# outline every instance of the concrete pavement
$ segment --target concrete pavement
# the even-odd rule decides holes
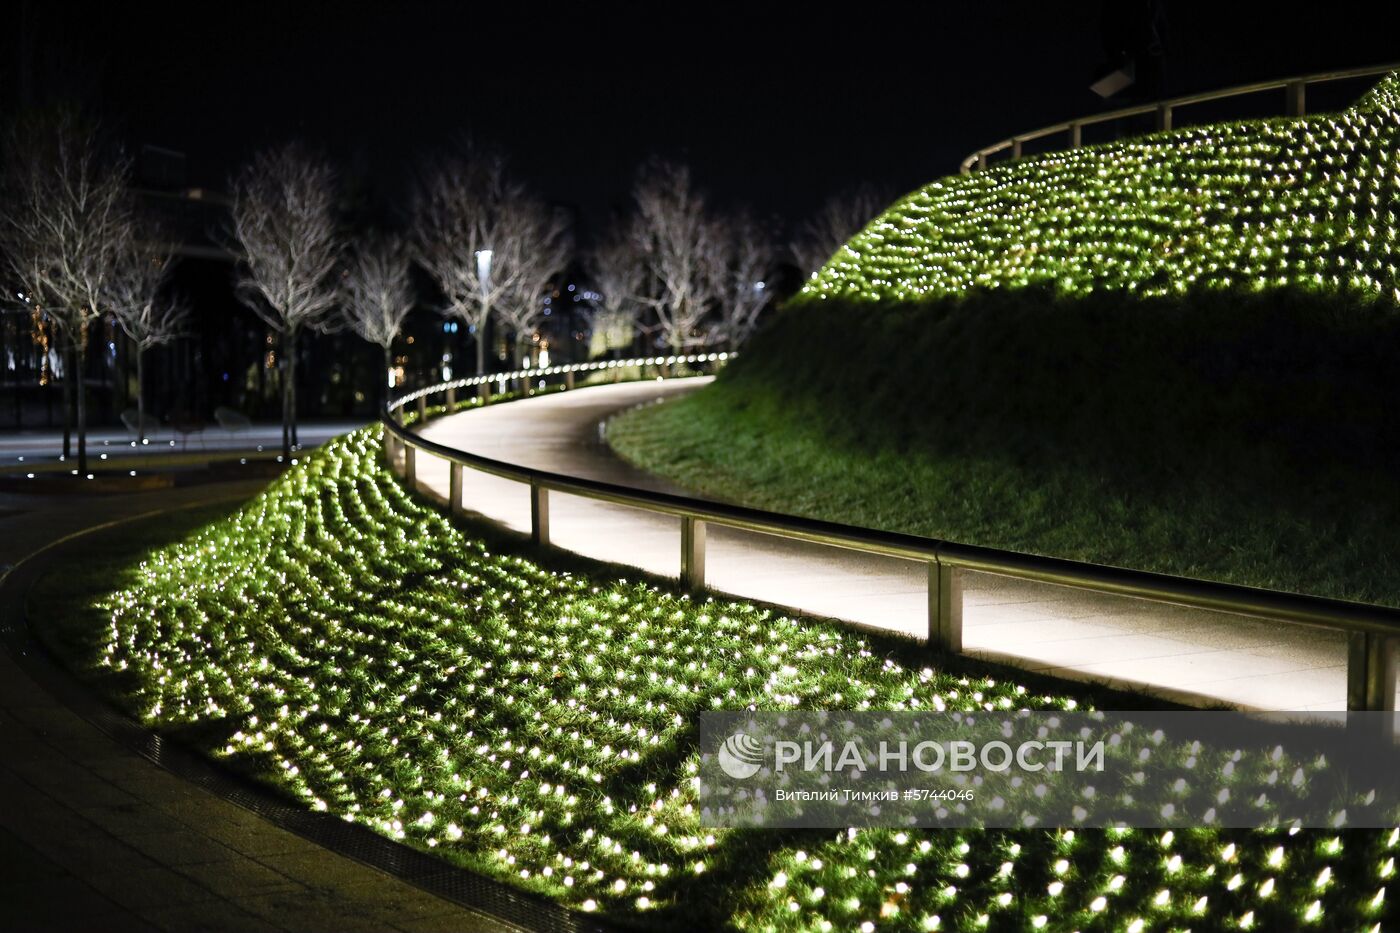
[[[968,574],[965,583],[964,641],[966,653],[1057,676],[1146,690],[1175,701],[1273,710],[1345,710],[1346,645],[1342,634],[984,574]],[[927,635],[925,565],[711,526],[707,554],[707,579],[712,589],[918,638]],[[612,454],[602,436],[602,423],[614,413],[642,404],[664,403],[709,382],[704,378],[598,386],[460,413],[429,423],[422,434],[435,442],[513,463],[638,487],[677,492],[669,483],[633,468]],[[673,577],[680,571],[678,519],[552,492],[550,537],[557,547]],[[466,511],[521,533],[530,531],[529,498],[526,486],[468,470],[463,474]],[[417,470],[421,488],[446,501],[449,474],[445,461],[419,454]]]
[[[505,926],[307,840],[170,773],[116,741],[51,695],[6,650],[0,650],[0,866],[0,930],[218,931],[507,931]],[[0,571],[46,544],[83,528],[152,510],[250,497],[263,483],[242,481],[119,496],[66,498],[0,494]],[[9,611],[24,596],[11,587],[0,592]]]
[[[162,463],[180,457],[209,455],[213,456],[281,452],[281,424],[258,423],[242,430],[230,431],[211,425],[196,434],[182,436],[156,424],[143,445],[136,443],[131,432],[104,428],[88,432],[89,470],[132,469],[160,469]],[[62,435],[60,431],[45,430],[0,433],[0,474],[49,473],[76,468],[76,438],[73,442],[74,457],[62,458]],[[318,422],[298,425],[298,438],[302,448],[314,447],[331,438],[363,426],[363,422],[350,421]]]

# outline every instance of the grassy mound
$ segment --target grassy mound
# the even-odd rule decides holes
[[[910,302],[964,294],[976,288],[1017,288],[1038,283],[1076,296],[1103,290],[1151,296],[1183,293],[1202,288],[1305,286],[1379,293],[1400,301],[1396,253],[1400,117],[1400,76],[1390,75],[1342,114],[1202,126],[1041,156],[935,182],[901,199],[843,247],[802,291],[807,298]]]
[[[1400,491],[1392,480],[1399,446],[1400,353],[1400,185],[1400,79],[1390,77],[1342,115],[1203,127],[1051,155],[935,183],[902,199],[840,250],[712,388],[695,397],[627,416],[611,426],[609,440],[624,457],[703,492],[774,509],[1018,550],[1370,601],[1400,603]]]
[[[705,831],[693,808],[695,713],[712,708],[917,709],[1072,708],[1089,694],[1044,695],[1019,685],[927,669],[895,647],[830,625],[787,619],[741,603],[697,601],[651,586],[554,570],[492,549],[438,512],[414,502],[379,465],[377,432],[368,428],[315,452],[242,510],[213,522],[121,571],[119,590],[94,601],[63,642],[112,693],[150,724],[207,750],[303,802],[576,907],[659,929],[831,930],[1259,928],[1377,929],[1394,913],[1385,898],[1400,832],[1288,833],[1213,832]]]
[[[1377,602],[1400,602],[1400,492],[1391,472],[1400,441],[1392,400],[1400,397],[1400,315],[1382,304],[1361,309],[1290,291],[1134,300],[1107,294],[1071,299],[1043,290],[1021,290],[913,306],[858,309],[864,323],[852,328],[853,308],[835,303],[789,309],[708,390],[622,416],[609,425],[608,441],[624,458],[700,492],[775,510],[1022,551]]]

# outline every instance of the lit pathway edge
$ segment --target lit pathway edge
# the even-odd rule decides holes
[[[247,493],[227,495],[170,508],[162,508],[100,522],[46,543],[0,573],[0,640],[11,659],[48,694],[121,747],[141,757],[165,771],[341,857],[352,859],[414,886],[476,915],[474,921],[482,930],[546,931],[550,933],[607,933],[612,928],[567,909],[547,899],[447,863],[353,823],[287,803],[284,799],[224,770],[195,753],[170,742],[118,710],[49,658],[47,651],[34,636],[25,610],[29,590],[66,549],[86,538],[131,523],[221,501],[237,501]]]
[[[789,516],[687,497],[616,460],[601,445],[582,442],[606,414],[654,401],[698,380],[656,380],[589,387],[470,410],[406,429],[395,414],[385,418],[388,459],[410,484],[463,511],[532,536],[535,542],[681,579],[685,584],[923,639],[936,647],[1066,677],[1155,692],[1173,700],[1263,710],[1386,710],[1395,708],[1395,644],[1400,618],[1396,609],[1026,555]],[[449,391],[458,382],[417,390],[392,404],[391,413]],[[682,357],[608,363],[658,371]],[[557,373],[510,374],[519,382],[560,381]]]

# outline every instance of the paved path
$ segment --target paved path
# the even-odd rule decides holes
[[[209,931],[321,930],[502,931],[506,928],[379,871],[321,848],[173,775],[117,743],[49,695],[4,650],[0,651],[0,930]],[[0,565],[13,564],[45,543],[104,521],[151,510],[254,494],[261,484],[242,482],[121,496],[60,498],[0,494]]]
[[[239,431],[229,432],[214,424],[184,439],[166,427],[154,425],[144,445],[134,444],[130,432],[103,428],[90,431],[88,437],[89,470],[120,468],[160,469],[161,458],[281,451],[281,425],[260,423]],[[65,461],[62,457],[62,435],[60,431],[42,430],[0,433],[0,474],[21,474],[28,471],[50,472],[76,468],[76,438],[73,442],[74,455]],[[314,447],[329,439],[362,426],[362,421],[317,422],[299,424],[298,437],[302,447]]]
[[[967,574],[964,640],[967,653],[1059,676],[1140,688],[1190,703],[1227,703],[1251,709],[1345,710],[1345,638],[1340,634],[982,574]],[[710,528],[706,575],[713,589],[918,637],[926,636],[926,584],[923,564],[714,527]],[[461,413],[429,423],[423,434],[436,442],[514,463],[635,486],[674,491],[672,486],[617,459],[602,440],[600,423],[618,411],[679,396],[708,382],[701,379],[599,386]],[[558,546],[589,556],[676,577],[679,569],[678,520],[552,492],[551,537]],[[519,532],[529,530],[528,491],[524,486],[467,470],[463,479],[466,509]],[[444,461],[420,456],[418,474],[424,488],[446,500],[448,472]]]

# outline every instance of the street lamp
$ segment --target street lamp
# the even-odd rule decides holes
[[[493,255],[493,250],[489,248],[484,248],[476,251],[475,255],[477,267],[478,278],[483,289],[489,289],[490,285],[490,274]]]
[[[475,256],[480,300],[484,307],[489,299],[491,265],[494,251],[489,248],[475,250]],[[477,375],[482,374],[485,370],[485,348],[486,332],[489,322],[489,312],[484,314],[475,329]],[[484,382],[480,388],[483,400],[489,398],[489,389]]]

